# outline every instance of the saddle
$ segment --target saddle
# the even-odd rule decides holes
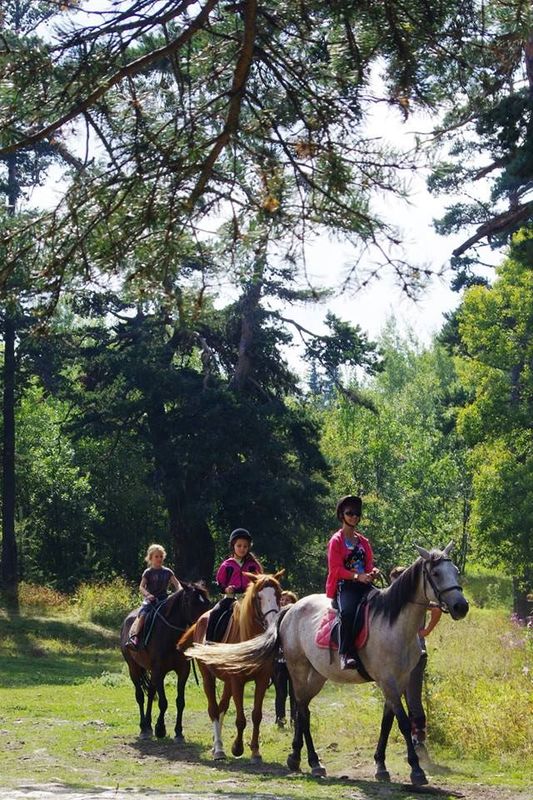
[[[324,649],[337,650],[338,646],[339,616],[337,611],[333,608],[327,608],[320,622],[315,638],[315,642],[317,646]],[[365,600],[359,605],[356,616],[356,626],[358,621],[360,626],[355,636],[354,645],[355,649],[358,650],[365,646],[368,636],[369,627],[368,624],[368,617],[369,607]]]
[[[217,623],[216,628],[216,639],[211,641],[215,641],[218,643],[227,643],[235,640],[234,632],[239,628],[239,605],[235,603],[235,608],[229,609],[230,613],[222,615]],[[196,624],[194,631],[194,643],[202,644],[206,643],[206,635],[208,628],[211,611],[208,611],[200,617]]]

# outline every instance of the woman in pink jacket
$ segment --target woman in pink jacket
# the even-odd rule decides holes
[[[243,594],[250,582],[250,578],[244,573],[252,573],[257,574],[263,572],[262,566],[251,551],[252,541],[251,533],[243,528],[237,528],[231,533],[229,538],[230,556],[221,563],[216,573],[216,581],[225,597],[216,604],[210,614],[206,636],[207,641],[220,641],[226,629],[229,618],[233,611],[233,604],[238,594]]]
[[[338,502],[336,512],[342,527],[331,537],[328,547],[328,573],[326,585],[326,593],[329,598],[336,600],[340,615],[339,651],[342,669],[357,669],[353,656],[353,645],[355,636],[354,627],[356,610],[363,597],[369,590],[379,571],[374,565],[372,549],[370,543],[356,528],[360,520],[362,511],[362,500],[359,496],[349,495],[344,497]]]

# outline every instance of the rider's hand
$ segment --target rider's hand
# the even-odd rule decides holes
[[[156,599],[154,595],[150,594],[147,597],[147,599],[148,601],[153,603]]]

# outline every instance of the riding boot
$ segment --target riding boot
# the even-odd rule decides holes
[[[221,625],[223,618],[227,619],[233,608],[233,604],[236,599],[232,596],[225,596],[210,611],[207,629],[205,639],[209,642],[219,642],[223,637],[226,627]]]

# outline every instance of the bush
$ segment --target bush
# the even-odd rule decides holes
[[[533,631],[501,610],[473,609],[459,624],[443,619],[428,640],[429,655],[425,699],[428,722],[429,739],[449,749],[456,755],[482,759],[510,755],[523,759],[532,754],[531,711],[531,658],[533,647]]]
[[[470,601],[480,608],[512,608],[513,602],[512,578],[499,572],[479,567],[467,569],[464,579],[465,594]]]
[[[33,613],[48,614],[53,614],[67,611],[70,603],[70,598],[66,595],[56,590],[49,587],[25,582],[20,582],[18,589],[19,604],[21,611]]]
[[[124,579],[117,577],[107,583],[85,583],[80,585],[75,594],[75,602],[81,617],[87,620],[104,626],[117,628],[131,609],[139,605],[139,595]]]

